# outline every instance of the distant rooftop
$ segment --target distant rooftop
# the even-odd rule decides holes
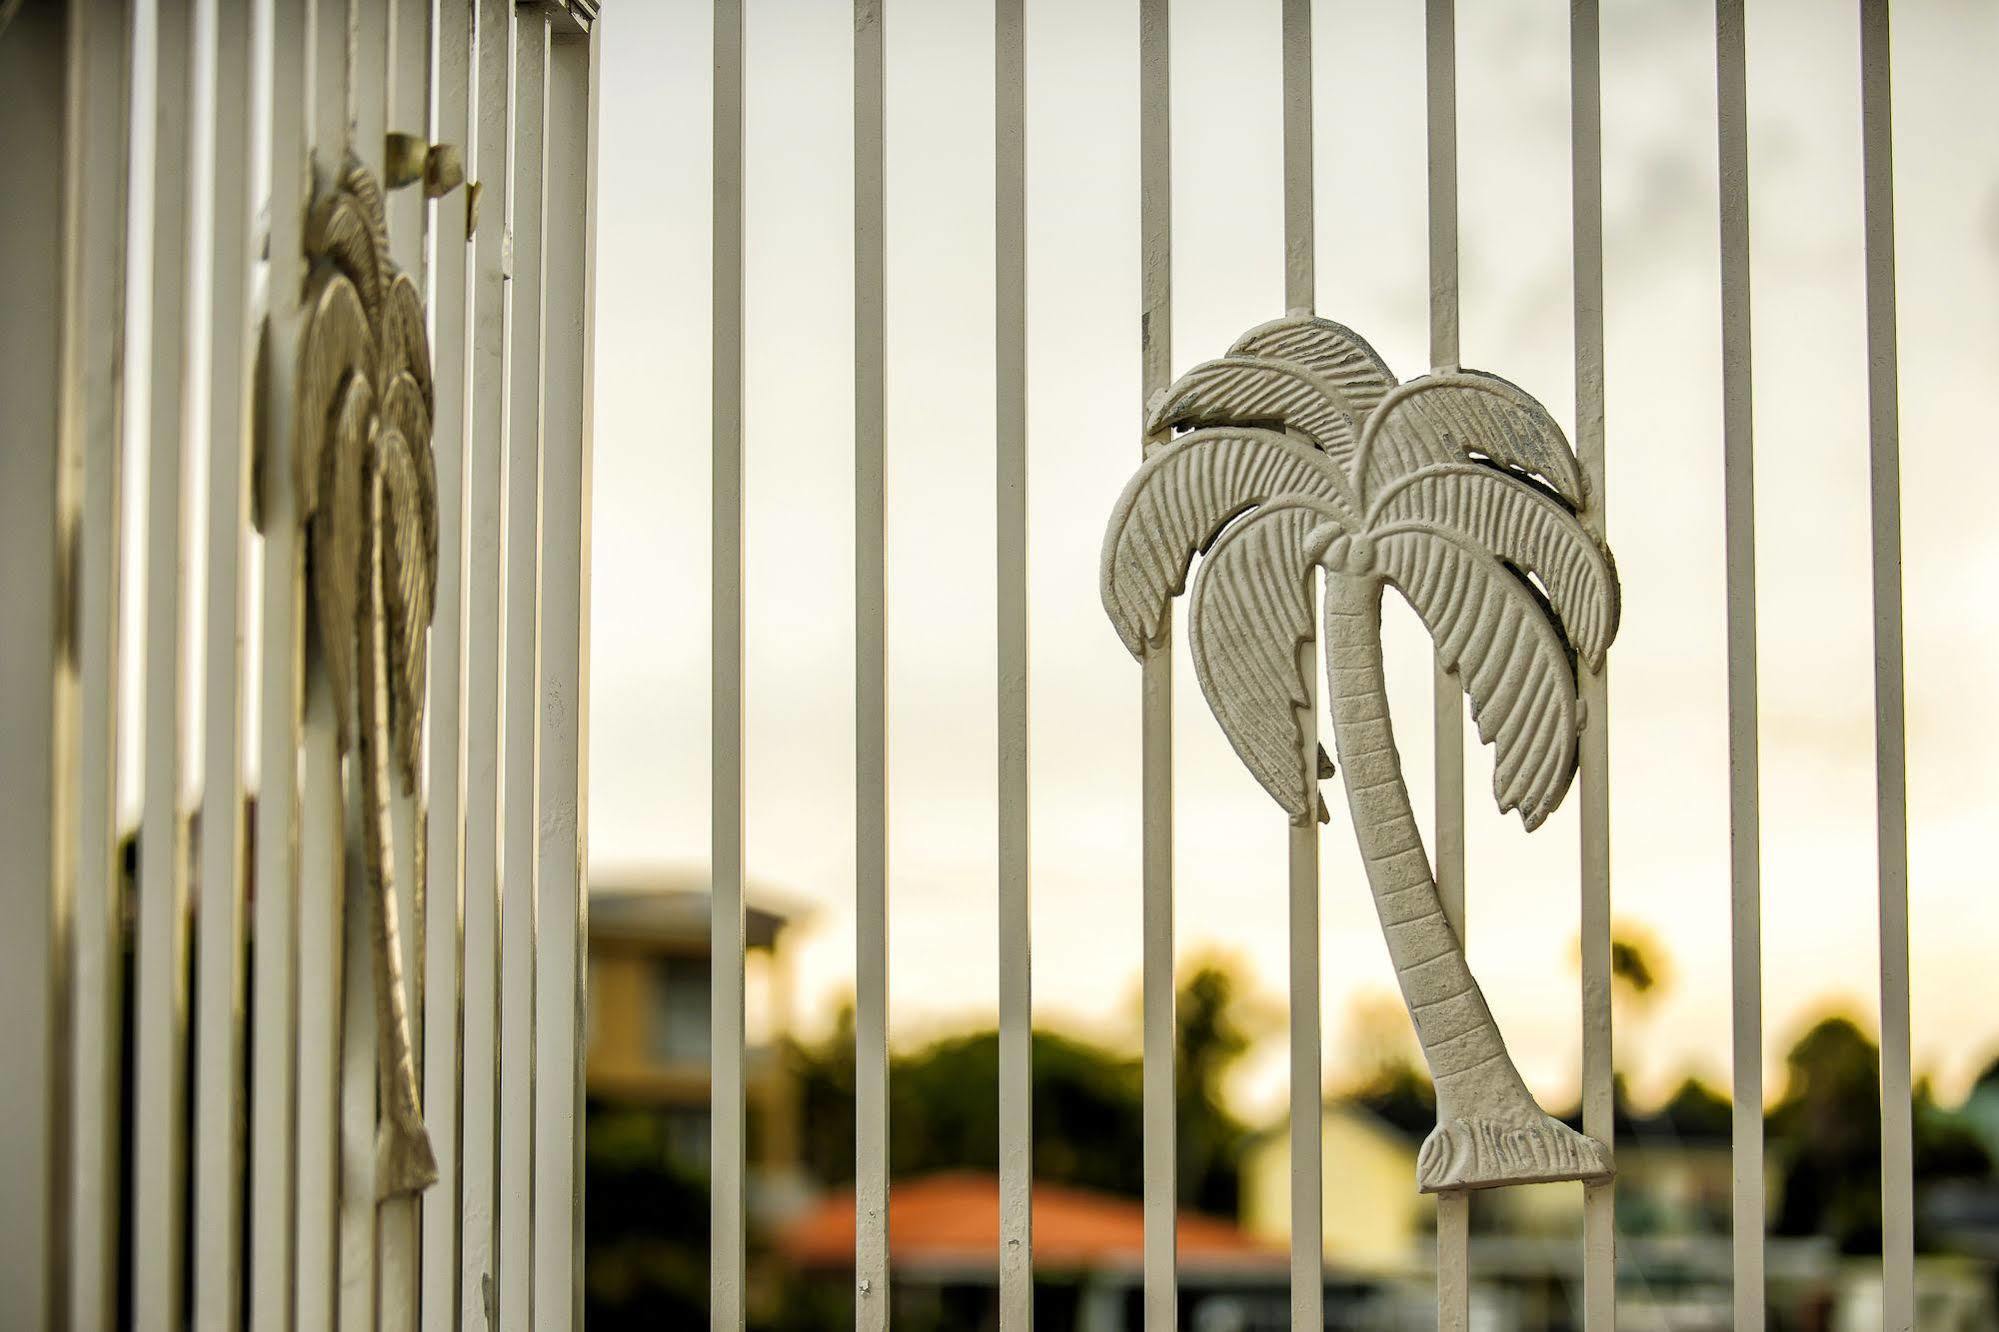
[[[968,1273],[996,1268],[999,1243],[999,1185],[995,1173],[945,1172],[891,1183],[889,1233],[892,1262],[899,1268]],[[1090,1190],[1037,1182],[1033,1190],[1032,1217],[1035,1262],[1041,1270],[1138,1270],[1143,1262],[1144,1210],[1138,1200]],[[784,1230],[778,1247],[790,1261],[804,1267],[837,1268],[853,1264],[855,1236],[855,1200],[851,1189],[831,1193]],[[1225,1219],[1181,1211],[1176,1226],[1180,1262],[1191,1267],[1282,1270],[1286,1256]]]
[[[592,939],[646,943],[675,943],[708,939],[711,919],[711,887],[706,867],[673,867],[657,869],[592,874],[588,924]],[[751,881],[746,890],[745,929],[747,947],[766,950],[774,946],[779,935],[803,911],[786,901],[782,892],[761,881]]]

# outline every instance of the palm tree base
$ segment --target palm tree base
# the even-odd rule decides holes
[[[437,1181],[439,1172],[434,1151],[427,1130],[402,1128],[392,1117],[385,1116],[378,1130],[376,1150],[376,1192],[378,1200],[419,1193]]]
[[[1426,1138],[1418,1157],[1418,1188],[1425,1193],[1457,1192],[1527,1183],[1571,1181],[1599,1182],[1615,1173],[1605,1145],[1543,1114],[1535,1123],[1477,1117],[1454,1118],[1439,1124]]]

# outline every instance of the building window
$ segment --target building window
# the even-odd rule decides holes
[[[706,1065],[710,1057],[710,966],[706,958],[663,958],[654,963],[652,974],[652,1006],[648,1035],[648,1053],[658,1063],[677,1066]]]

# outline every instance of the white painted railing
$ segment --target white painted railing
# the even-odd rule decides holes
[[[597,54],[596,5],[585,0],[40,0],[0,8],[5,385],[5,804],[11,920],[0,962],[10,1002],[0,1321],[9,1327],[554,1328],[580,1323],[583,878]],[[378,1024],[364,830],[348,795],[361,752],[342,753],[315,612],[293,462],[308,442],[292,415],[306,317],[308,216],[349,157],[390,188],[384,202],[388,259],[415,278],[427,311],[437,547],[421,777],[415,794],[389,800],[402,980],[437,1181],[417,1194],[377,1197]],[[129,809],[120,805],[120,752],[139,754]],[[137,639],[120,634],[124,601],[139,606]]]
[[[597,34],[593,6],[511,0],[30,0],[0,9],[0,840],[9,928],[0,937],[8,1076],[0,1079],[0,1320],[11,1326],[548,1327],[573,1325],[580,1309],[579,1167]],[[435,385],[438,587],[430,635],[428,735],[421,797],[394,808],[406,982],[439,1181],[416,1198],[376,1199],[377,1037],[363,878],[336,734],[336,702],[316,659],[288,414],[309,199],[350,149],[379,177],[392,131],[455,147],[476,190],[390,194],[391,256],[427,294]],[[884,66],[895,7],[855,0],[857,1327],[889,1326]],[[1025,21],[1021,0],[997,0],[995,135],[1001,1252],[995,1256],[1004,1328],[1032,1323],[1025,194]],[[715,0],[713,1327],[743,1326],[744,1260],[744,0]],[[1735,1077],[1735,1327],[1764,1321],[1764,1193],[1749,160],[1742,0],[1716,0]],[[1875,632],[1886,1327],[1914,1320],[1908,923],[1892,175],[1886,0],[1860,0]],[[1172,725],[1170,656],[1156,652],[1133,685],[1142,693],[1145,1303],[1147,1327],[1175,1326]],[[1576,412],[1572,432],[1603,530],[1605,452],[1601,90],[1596,0],[1573,0],[1569,40]],[[1291,834],[1292,1326],[1321,1325],[1317,850],[1313,829]],[[1589,717],[1580,759],[1584,1128],[1611,1137],[1609,731],[1601,674],[1581,681]],[[1168,0],[1137,0],[1142,302],[1135,336],[1147,399],[1171,381],[1172,213]],[[1458,342],[1457,69],[1453,0],[1426,0],[1431,362],[1456,365]],[[1268,260],[1294,311],[1315,305],[1312,12],[1307,0],[1283,0],[1283,245]],[[1439,892],[1460,935],[1465,931],[1464,745],[1461,687],[1440,672],[1435,690],[1435,847]],[[1584,1323],[1615,1325],[1614,1183],[1586,1188],[1581,1242]],[[1438,1208],[1438,1319],[1470,1324],[1466,1195],[1445,1195]],[[120,804],[120,753],[137,752],[135,822]],[[120,605],[142,607],[135,641],[121,633]]]
[[[884,29],[892,51],[897,6],[854,0],[857,953],[856,1326],[888,1326],[887,897],[882,472],[895,440],[883,436]],[[716,0],[714,49],[714,1049],[712,1327],[743,1326],[745,1291],[741,972],[744,806],[743,321],[743,0]],[[1027,293],[1022,202],[1034,165],[1023,154],[1023,9],[1018,0],[997,0],[995,8],[1000,1326],[1018,1332],[1031,1324],[1024,312]],[[1735,1015],[1735,1321],[1738,1328],[1760,1327],[1764,1317],[1760,889],[1757,880],[1756,700],[1748,334],[1746,111],[1741,0],[1717,0]],[[1913,1316],[1907,948],[1887,0],[1859,0],[1866,119],[1866,233],[1875,507],[1886,1327],[1909,1328]],[[1173,1329],[1176,1319],[1171,654],[1155,651],[1145,663],[1141,689],[1143,911],[1132,927],[1144,941],[1144,1307],[1147,1328]],[[1569,38],[1576,413],[1571,433],[1595,506],[1581,517],[1603,536],[1607,450],[1616,446],[1605,419],[1602,90],[1597,0],[1573,0]],[[1317,839],[1312,829],[1292,830],[1290,872],[1292,1327],[1322,1327]],[[1610,1143],[1613,1136],[1609,741],[1613,724],[1605,675],[1583,672],[1588,725],[1580,742],[1581,1099],[1584,1132]],[[1148,399],[1171,381],[1171,185],[1168,0],[1137,0],[1140,212],[1134,231],[1143,279],[1137,337]],[[1426,0],[1431,355],[1433,366],[1459,363],[1457,77],[1454,0]],[[1288,307],[1315,307],[1312,7],[1308,0],[1283,0],[1281,79],[1284,246],[1268,257],[1283,274]],[[1439,894],[1462,937],[1466,907],[1464,689],[1441,669],[1436,673],[1433,850]],[[1585,1186],[1581,1237],[1582,1321],[1599,1330],[1616,1324],[1615,1182]],[[1438,1199],[1437,1308],[1440,1328],[1470,1326],[1469,1214],[1475,1200],[1457,1193]]]

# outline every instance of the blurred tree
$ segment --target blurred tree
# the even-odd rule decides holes
[[[1788,1236],[1827,1235],[1846,1253],[1877,1253],[1880,1247],[1880,1124],[1878,1047],[1846,1017],[1831,1017],[1815,1025],[1788,1054],[1789,1077],[1784,1097],[1768,1117],[1772,1156],[1783,1165],[1784,1182],[1774,1233]],[[1964,1117],[1938,1108],[1926,1079],[1915,1090],[1914,1172],[1918,1186],[1939,1179],[1985,1179],[1992,1174],[1993,1161]]]
[[[1419,1143],[1436,1122],[1434,1092],[1401,999],[1381,993],[1360,996],[1349,1010],[1344,1039],[1344,1062],[1355,1078],[1344,1096]]]
[[[1142,1191],[1143,1114],[1141,1065],[1137,1059],[1070,1036],[1039,1030],[1032,1036],[1035,1177],[1134,1197]],[[1209,961],[1195,967],[1178,990],[1177,1054],[1181,1200],[1186,1206],[1230,1216],[1237,1210],[1240,1166],[1250,1133],[1223,1104],[1225,1076],[1258,1035],[1259,1019],[1227,967]],[[892,1061],[890,1075],[891,1173],[910,1175],[949,1169],[997,1170],[997,1033],[991,1029],[944,1039]],[[823,1184],[852,1182],[854,1130],[852,1012],[845,1008],[825,1043],[790,1048],[801,1086],[805,1169]]]
[[[593,1100],[585,1110],[585,1282],[586,1324],[595,1332],[668,1326],[697,1326],[707,1318],[709,1203],[706,1179],[673,1157],[662,1116],[648,1110],[608,1106]]]
[[[1728,1141],[1732,1132],[1732,1103],[1728,1095],[1711,1089],[1694,1077],[1688,1076],[1652,1118],[1681,1142],[1712,1141]]]
[[[1880,1239],[1878,1050],[1847,1017],[1832,1017],[1813,1026],[1787,1055],[1788,1081],[1784,1096],[1769,1117],[1772,1153],[1783,1165],[1783,1185],[1774,1230],[1784,1236],[1827,1235],[1846,1253],[1879,1252]]]
[[[1920,1180],[1962,1179],[1979,1180],[1991,1176],[1995,1164],[1975,1125],[1962,1111],[1950,1111],[1937,1104],[1930,1080],[1926,1077],[1917,1082],[1913,1092],[1915,1120],[1913,1173]]]
[[[1181,986],[1177,999],[1177,1085],[1178,1181],[1182,1205],[1218,1215],[1234,1217],[1239,1211],[1241,1165],[1251,1134],[1225,1107],[1224,1084],[1230,1071],[1251,1046],[1274,1026],[1271,1013],[1247,1001],[1233,972],[1219,963],[1205,962]]]
[[[1644,929],[1621,922],[1616,928],[1611,943],[1611,969],[1613,984],[1634,1001],[1644,1001],[1665,988],[1668,979],[1663,949]]]

